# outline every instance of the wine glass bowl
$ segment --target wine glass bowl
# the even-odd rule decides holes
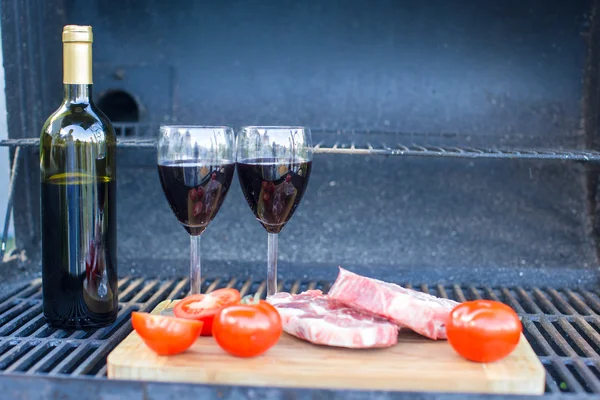
[[[201,272],[200,261],[200,236],[215,217],[223,203],[229,190],[235,168],[235,140],[233,130],[228,127],[190,126],[166,126],[161,126],[158,143],[158,172],[162,188],[169,205],[177,219],[190,235],[191,241],[190,270],[191,294],[200,293]]]
[[[304,127],[262,126],[243,127],[237,138],[236,148],[237,150],[236,165],[239,181],[247,203],[257,219],[268,233],[268,255],[267,296],[273,295],[277,290],[277,235],[291,218],[300,203],[308,184],[312,166],[312,142],[310,130]]]

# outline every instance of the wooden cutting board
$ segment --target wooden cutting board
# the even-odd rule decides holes
[[[400,334],[397,346],[385,349],[355,350],[316,346],[284,333],[278,343],[262,356],[246,359],[233,357],[221,350],[212,337],[200,337],[194,345],[185,352],[174,356],[159,356],[150,351],[134,331],[108,355],[108,378],[160,381],[260,386],[299,387],[415,391],[469,392],[511,394],[540,394],[544,392],[545,370],[523,335],[517,349],[505,359],[495,363],[483,364],[470,362],[457,355],[446,341],[432,341],[404,329]],[[167,313],[174,303],[168,300],[158,305],[153,313]]]

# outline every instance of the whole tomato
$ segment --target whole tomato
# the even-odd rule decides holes
[[[213,336],[221,348],[232,355],[240,357],[253,357],[264,353],[278,341],[282,333],[282,322],[278,312],[271,304],[257,298],[249,301],[246,297],[242,304],[234,305],[221,309],[215,317],[213,323]]]
[[[518,316],[512,308],[500,302],[487,300],[477,300],[462,303],[455,307],[450,314],[446,327],[448,340],[450,344],[458,354],[471,361],[487,363],[499,360],[509,355],[517,347],[522,331],[522,325]]]

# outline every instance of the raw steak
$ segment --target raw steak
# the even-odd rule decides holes
[[[352,348],[388,347],[397,343],[398,327],[388,320],[347,307],[342,304],[323,295],[320,290],[309,290],[297,295],[282,292],[271,296],[266,300],[278,310],[282,319],[283,329],[287,333],[316,344]]]
[[[452,300],[444,299],[389,283],[355,274],[340,267],[339,275],[328,294],[330,298],[337,300],[350,307],[384,317],[396,323],[401,327],[407,327],[416,332],[432,339],[447,339],[445,325],[450,312],[458,303]]]

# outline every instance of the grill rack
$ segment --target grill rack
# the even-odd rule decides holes
[[[56,377],[83,377],[101,379],[106,378],[106,356],[132,330],[129,320],[132,311],[150,311],[162,300],[185,296],[189,286],[188,279],[161,280],[127,277],[119,280],[120,296],[120,307],[117,321],[111,326],[90,331],[68,331],[51,328],[46,325],[42,315],[41,280],[37,278],[0,298],[0,374],[20,374]],[[463,301],[484,298],[502,301],[514,308],[522,318],[524,333],[546,369],[546,396],[578,395],[592,398],[600,393],[600,292],[594,290],[510,287],[496,287],[464,285],[406,285],[406,286],[442,297]],[[202,291],[207,292],[223,287],[235,287],[244,295],[257,292],[264,298],[266,283],[251,278],[224,280],[216,278],[203,280]],[[310,289],[328,290],[331,283],[318,281],[281,280],[278,289],[295,293]]]
[[[428,157],[480,159],[564,160],[595,163],[600,162],[600,151],[584,149],[563,149],[561,145],[550,148],[506,146],[502,147],[476,144],[484,142],[485,135],[478,137],[468,135],[449,133],[443,134],[389,132],[349,131],[318,129],[311,129],[317,139],[313,148],[315,154],[376,155],[393,156]],[[134,123],[115,123],[114,125],[118,138],[118,148],[154,149],[156,145],[156,133],[159,129],[157,125]],[[39,138],[0,139],[0,147],[10,147],[39,148]],[[527,142],[544,143],[544,138],[529,137],[521,139]],[[464,143],[473,143],[472,147]]]

